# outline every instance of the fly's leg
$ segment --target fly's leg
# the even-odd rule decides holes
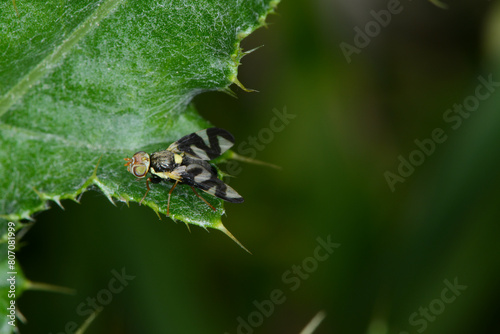
[[[146,196],[150,189],[149,185],[149,181],[151,181],[151,178],[148,178],[146,181],[147,190],[145,194],[139,203],[139,205],[141,205],[143,201],[146,197]]]
[[[199,195],[193,186],[191,186],[191,188],[198,197],[202,200],[215,211],[217,210],[207,201],[201,196]]]
[[[170,204],[170,200],[171,194],[179,182],[178,180],[177,180],[172,187],[168,194],[167,211],[167,216],[170,216],[169,211]]]

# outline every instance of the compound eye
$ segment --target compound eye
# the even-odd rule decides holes
[[[127,170],[135,176],[139,178],[145,177],[145,175],[149,172],[150,164],[150,158],[148,153],[141,151],[134,154],[133,158],[125,158],[126,161],[129,161],[124,165],[127,166]]]
[[[145,176],[147,174],[148,170],[148,168],[144,165],[136,165],[138,166],[134,166],[132,172],[135,176],[140,178]]]

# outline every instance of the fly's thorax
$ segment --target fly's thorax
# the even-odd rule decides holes
[[[151,167],[157,172],[170,172],[177,166],[181,164],[177,162],[180,158],[180,162],[182,162],[182,157],[177,157],[179,155],[167,150],[156,152],[151,155]]]

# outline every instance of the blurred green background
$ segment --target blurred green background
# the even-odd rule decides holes
[[[193,101],[200,112],[215,125],[229,130],[245,148],[256,153],[254,158],[282,166],[282,170],[246,164],[230,184],[245,197],[245,204],[226,204],[225,226],[254,254],[249,255],[218,230],[189,229],[138,205],[112,204],[99,192],[85,192],[79,204],[65,200],[63,211],[54,204],[51,210],[38,214],[18,256],[28,279],[76,289],[76,295],[27,290],[17,304],[28,320],[21,333],[70,333],[87,318],[77,311],[92,309],[87,303],[93,298],[106,304],[86,333],[299,333],[321,309],[327,315],[314,333],[499,333],[500,263],[499,248],[500,91],[493,85],[490,94],[455,128],[442,117],[456,104],[473,101],[481,77],[500,83],[500,1],[454,1],[446,11],[426,1],[401,1],[388,21],[348,62],[340,47],[341,42],[355,46],[355,27],[362,29],[375,19],[372,12],[387,10],[396,1],[282,1],[268,28],[260,29],[242,42],[245,50],[264,46],[244,58],[238,77],[245,86],[260,91],[249,94],[233,86],[238,98],[215,92],[200,94]],[[385,177],[386,171],[397,174],[401,159],[418,158],[416,140],[427,140],[438,127],[446,136],[414,171],[391,189]],[[272,132],[276,110],[285,110],[295,117],[279,131]],[[114,270],[134,277],[122,288],[113,280],[116,293],[109,293]],[[319,238],[341,245],[329,256],[317,251]],[[278,304],[267,302],[281,290]],[[458,291],[448,288],[459,283]],[[313,259],[320,254],[323,261]]]

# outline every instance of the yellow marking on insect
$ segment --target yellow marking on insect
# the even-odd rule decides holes
[[[173,179],[171,180],[182,181],[182,177],[178,173],[172,172],[157,172],[153,169],[155,168],[151,168],[151,174],[152,174],[166,180]]]
[[[181,164],[183,160],[183,157],[182,156],[178,154],[174,154],[174,159],[176,164]]]

